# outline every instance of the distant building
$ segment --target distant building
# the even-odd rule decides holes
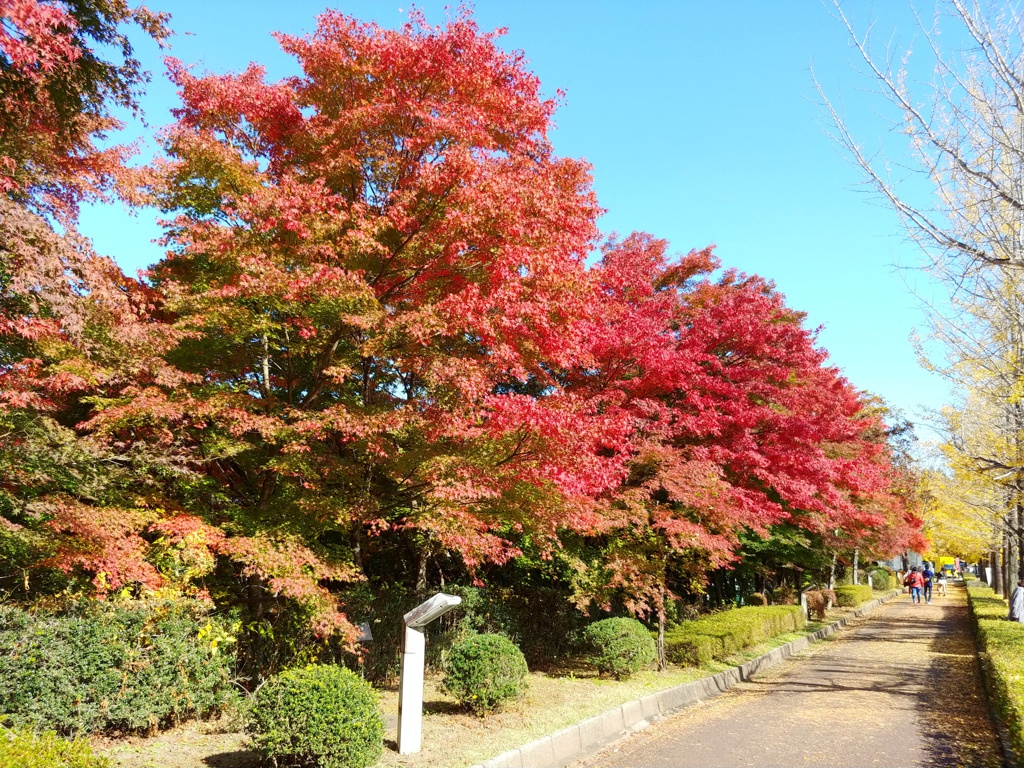
[[[882,561],[883,564],[897,571],[904,571],[922,565],[924,561],[920,553],[913,551],[907,551],[902,555],[898,555],[887,561]]]

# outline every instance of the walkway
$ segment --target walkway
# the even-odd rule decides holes
[[[796,766],[968,766],[986,768],[1002,765],[998,742],[983,698],[963,588],[951,588],[949,597],[936,597],[932,604],[912,605],[906,595],[881,607],[832,641],[823,641],[798,657],[704,704],[692,707],[577,764],[577,768],[702,768]]]

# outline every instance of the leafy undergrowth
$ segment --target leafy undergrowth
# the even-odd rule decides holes
[[[671,667],[667,672],[643,671],[623,681],[599,677],[589,669],[569,667],[544,673],[531,673],[527,697],[507,709],[482,717],[474,716],[441,690],[439,676],[427,676],[424,694],[423,751],[414,755],[399,755],[396,750],[398,688],[380,691],[380,703],[387,727],[384,753],[379,768],[455,768],[474,764],[606,710],[657,691],[693,681],[735,666],[792,640],[815,631],[851,613],[853,609],[841,608],[830,611],[825,622],[808,622],[802,630],[781,635],[721,661],[699,667]],[[151,738],[135,738],[124,740],[93,740],[99,750],[109,755],[120,768],[257,768],[259,762],[236,725],[225,722],[218,724],[191,724]]]

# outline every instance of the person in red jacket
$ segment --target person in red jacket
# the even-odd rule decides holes
[[[924,579],[921,572],[921,568],[919,567],[910,571],[904,581],[904,584],[909,587],[912,600],[912,602],[920,604],[921,600],[921,592],[924,585]]]

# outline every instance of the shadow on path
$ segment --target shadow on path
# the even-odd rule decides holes
[[[686,711],[578,765],[605,768],[755,766],[957,766],[996,767],[1003,762],[982,690],[963,589],[958,589],[928,605],[915,605],[901,597],[854,624],[835,641],[820,643],[791,662],[776,667],[720,697]]]

